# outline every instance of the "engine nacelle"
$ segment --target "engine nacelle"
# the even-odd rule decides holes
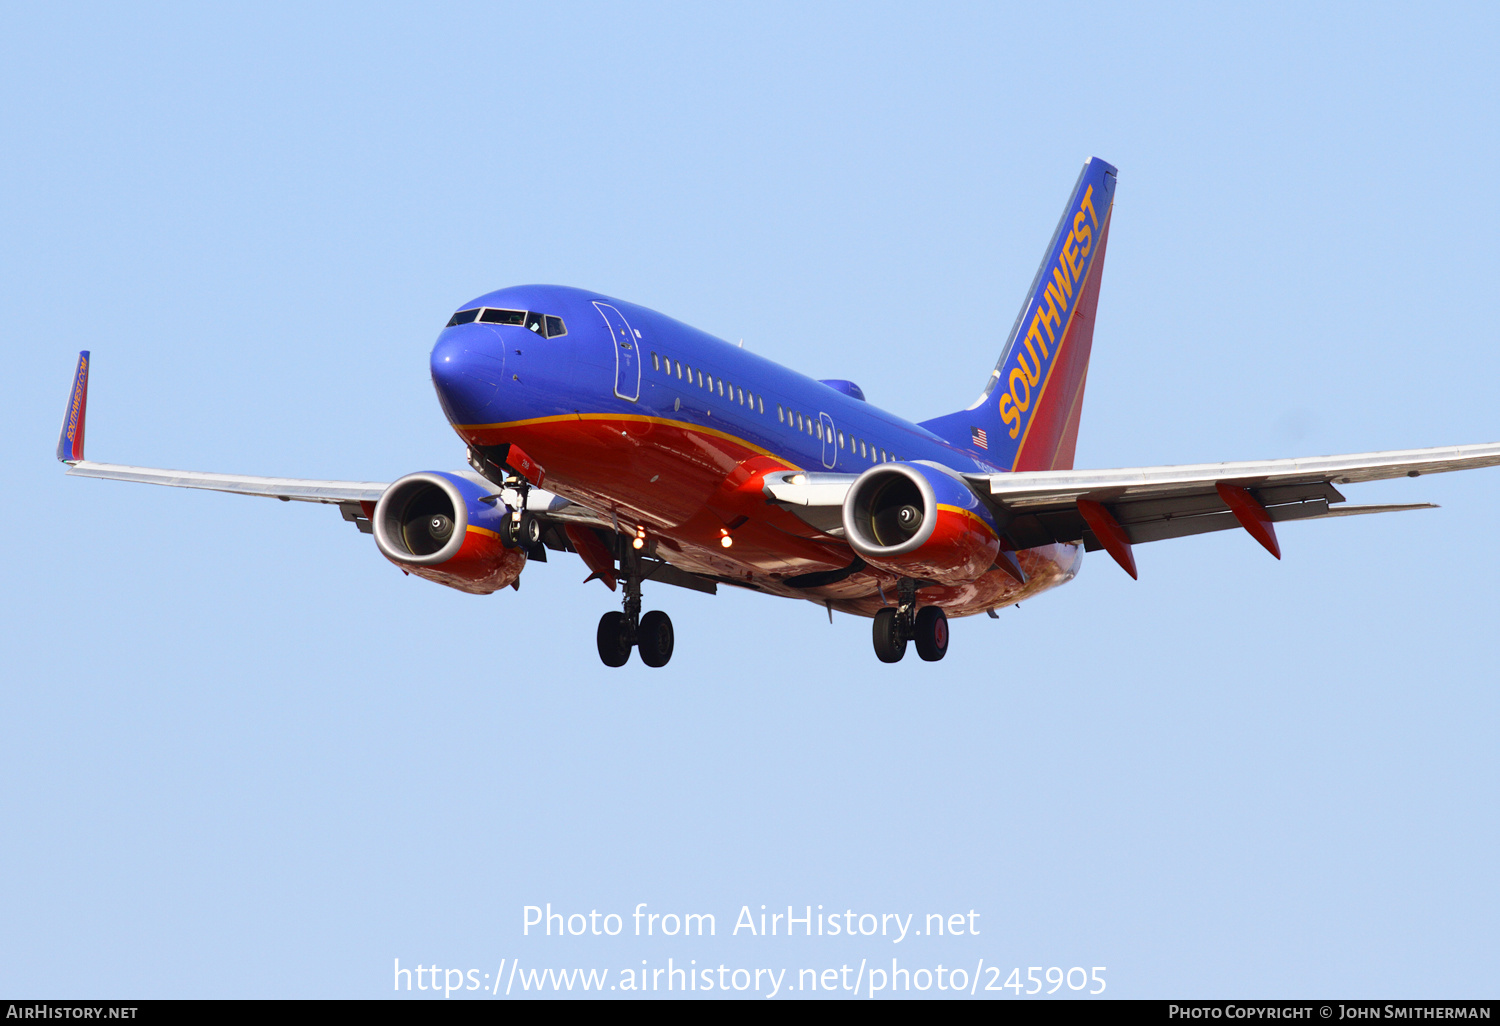
[[[402,477],[387,488],[376,505],[371,521],[376,544],[383,555],[407,572],[465,592],[484,595],[514,583],[525,566],[525,551],[502,544],[502,527],[511,510],[497,499],[493,505],[479,500],[490,492],[464,476],[442,472],[419,472]]]
[[[963,480],[921,463],[884,463],[866,470],[849,489],[843,507],[843,523],[848,544],[869,564],[905,576],[951,585],[973,580],[992,567],[999,549],[998,531],[987,508]]]

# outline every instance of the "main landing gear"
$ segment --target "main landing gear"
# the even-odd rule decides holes
[[[601,617],[597,631],[598,652],[603,663],[611,667],[620,667],[627,663],[633,648],[638,648],[643,662],[650,667],[664,667],[673,655],[674,633],[670,617],[662,611],[650,611],[641,616],[641,579],[639,559],[628,555],[621,559],[623,591],[623,611],[612,611]]]
[[[519,508],[503,522],[501,533],[502,543],[511,548],[523,548],[531,550],[541,543],[541,525],[535,516]],[[523,500],[526,493],[522,490]]]
[[[937,661],[943,658],[948,648],[949,636],[946,614],[940,607],[932,606],[916,609],[916,584],[910,579],[902,579],[898,585],[898,607],[880,609],[874,618],[873,643],[877,657],[884,663],[897,663],[903,658],[909,641],[915,640],[919,657],[926,661]]]

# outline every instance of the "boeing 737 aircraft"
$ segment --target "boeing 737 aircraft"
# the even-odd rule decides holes
[[[670,584],[709,593],[726,584],[872,618],[877,658],[899,662],[911,640],[923,660],[941,660],[949,644],[947,617],[996,612],[1075,578],[1085,552],[1103,550],[1134,578],[1136,544],[1240,527],[1279,559],[1276,523],[1424,507],[1428,504],[1348,506],[1340,485],[1500,464],[1500,444],[1235,463],[1077,471],[1073,464],[1116,184],[1116,168],[1096,158],[1084,166],[984,391],[968,408],[917,423],[873,406],[851,380],[814,380],[644,307],[576,288],[522,285],[482,295],[451,315],[430,354],[432,379],[444,414],[467,447],[468,470],[415,472],[392,482],[318,481],[165,470],[92,462],[83,457],[89,354],[81,353],[57,454],[73,475],[335,504],[398,568],[474,595],[517,586],[527,563],[575,551],[596,580],[622,595],[622,609],[604,613],[597,630],[598,655],[608,666],[624,666],[635,648],[650,667],[667,664],[675,643],[667,614],[641,611],[643,583]]]

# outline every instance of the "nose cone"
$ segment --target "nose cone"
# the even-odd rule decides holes
[[[432,350],[430,361],[432,379],[441,404],[449,421],[455,425],[485,423],[503,378],[504,362],[503,350],[496,347],[480,346],[481,340],[464,338],[472,329],[459,327],[446,330]]]

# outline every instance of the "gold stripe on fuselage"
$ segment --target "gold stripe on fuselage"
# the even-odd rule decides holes
[[[972,510],[948,504],[939,503],[937,507],[939,511],[947,511],[965,516],[977,522],[983,529],[987,533],[993,537],[999,538],[993,529],[984,519]]]
[[[603,413],[576,413],[569,415],[559,415],[488,424],[455,425],[455,429],[461,432],[476,431],[499,431],[557,423],[570,423],[590,421],[620,421],[664,426],[707,435],[732,442],[757,454],[786,463],[790,469],[797,470],[805,469],[801,465],[734,434],[688,422],[647,415]]]

